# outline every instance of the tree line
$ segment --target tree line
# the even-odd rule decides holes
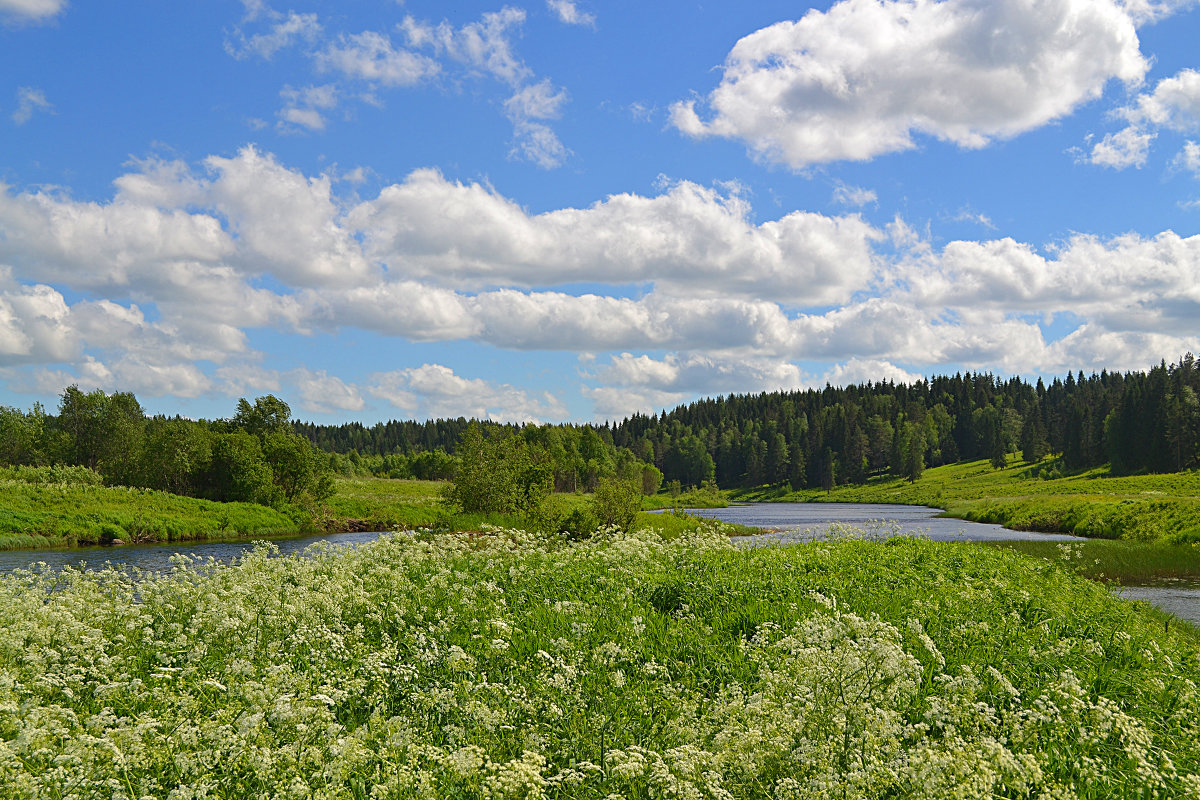
[[[593,490],[600,479],[634,463],[652,465],[664,481],[699,487],[710,480],[726,488],[788,483],[795,488],[830,488],[887,474],[917,480],[925,468],[964,460],[987,459],[1000,468],[1014,456],[1033,464],[1052,454],[1059,458],[1042,468],[1047,476],[1110,464],[1115,473],[1178,471],[1200,467],[1200,370],[1190,353],[1174,364],[1162,363],[1145,372],[1069,373],[1048,383],[976,373],[934,377],[903,385],[888,381],[802,391],[736,395],[704,399],[655,415],[636,414],[615,424],[522,426],[479,422],[488,435],[518,435],[552,452],[554,488]],[[369,427],[356,423],[331,427],[299,422],[295,428],[322,449],[381,468],[390,459],[398,477],[413,477],[421,462],[441,464],[447,478],[453,474],[458,444],[471,421],[459,420],[393,421]]]
[[[1035,464],[1051,453],[1060,456],[1048,472],[1076,472],[1109,463],[1115,473],[1180,471],[1200,466],[1200,371],[1190,353],[1171,366],[1163,363],[1147,372],[1070,374],[1047,385],[1039,378],[1033,385],[1019,378],[1002,380],[990,374],[962,374],[930,378],[910,384],[883,382],[819,390],[740,395],[701,400],[658,415],[634,415],[612,428],[613,442],[660,466],[666,479],[696,485],[711,479],[727,488],[789,483],[796,488],[829,488],[887,474],[916,480],[927,466],[987,458],[997,468],[1005,466],[1013,455]]]
[[[155,488],[192,496],[273,504],[329,495],[332,473],[450,480],[462,469],[461,442],[516,438],[544,472],[549,490],[594,492],[607,479],[629,480],[651,494],[666,481],[692,487],[712,483],[728,488],[783,484],[798,488],[830,488],[888,474],[916,480],[926,467],[982,458],[1001,468],[1015,455],[1051,476],[1109,464],[1114,473],[1178,471],[1200,467],[1200,369],[1190,353],[1171,365],[1164,362],[1144,372],[1069,373],[1048,383],[976,373],[932,377],[907,384],[884,381],[844,387],[706,398],[656,415],[636,414],[612,425],[514,425],[461,418],[328,426],[292,420],[289,405],[272,395],[238,402],[234,417],[208,422],[146,415],[132,393],[65,389],[56,416],[36,405],[28,412],[0,406],[0,464],[77,465],[98,471],[106,483]]]
[[[97,473],[106,484],[157,489],[188,496],[225,501],[243,501],[275,506],[331,496],[333,488],[327,455],[319,452],[307,439],[292,430],[290,407],[271,394],[251,402],[241,399],[232,418],[209,421],[160,416],[147,417],[133,393],[84,392],[72,385],[62,393],[57,415],[50,415],[38,404],[26,413],[12,407],[0,407],[0,465],[84,467]]]

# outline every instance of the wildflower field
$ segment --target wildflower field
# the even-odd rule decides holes
[[[666,540],[653,531],[605,534],[577,543],[501,529],[482,534],[395,534],[355,550],[321,546],[302,557],[280,557],[265,543],[232,567],[178,558],[169,574],[27,570],[0,579],[0,797],[7,798],[837,798],[1171,798],[1200,794],[1200,672],[1196,631],[1111,596],[1106,589],[1047,562],[998,549],[903,538],[736,550],[717,527]]]

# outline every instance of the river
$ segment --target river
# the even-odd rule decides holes
[[[1080,537],[1013,531],[1000,526],[941,517],[939,509],[903,505],[831,503],[753,503],[717,509],[690,509],[694,515],[768,529],[767,533],[733,539],[738,546],[747,547],[791,544],[838,536],[846,528],[861,529],[869,536],[914,535],[941,541],[1049,540],[1072,541]],[[242,541],[204,541],[80,548],[0,551],[0,575],[41,562],[53,570],[71,566],[94,569],[109,563],[149,572],[169,570],[171,556],[182,551],[204,560],[230,561],[250,549],[252,542]],[[1200,588],[1176,586],[1119,587],[1116,592],[1130,599],[1146,601],[1200,626]],[[318,541],[354,546],[376,540],[382,532],[309,535],[272,540],[282,555],[296,553]]]

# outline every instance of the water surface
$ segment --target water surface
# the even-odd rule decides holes
[[[226,563],[240,556],[254,546],[254,540],[218,541],[196,541],[54,549],[0,551],[0,575],[41,561],[54,570],[69,566],[87,569],[100,569],[109,563],[118,566],[126,566],[146,572],[165,571],[171,568],[170,559],[174,554],[181,553],[195,556],[202,561],[212,558]],[[384,533],[376,531],[332,534],[321,534],[269,539],[283,555],[300,552],[313,543],[323,541],[343,545],[357,545],[373,541]]]
[[[938,541],[981,541],[1026,540],[1070,541],[1080,539],[1070,535],[1015,531],[996,524],[973,522],[939,516],[943,510],[924,506],[851,503],[748,503],[713,509],[689,509],[690,514],[744,525],[769,529],[768,533],[738,538],[734,541],[742,547],[810,541],[836,534],[838,527],[853,527],[881,537],[892,535],[919,535]]]

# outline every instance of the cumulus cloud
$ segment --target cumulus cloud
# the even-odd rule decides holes
[[[434,170],[420,170],[350,212],[350,221],[363,233],[371,258],[413,278],[433,280],[468,289],[494,285],[541,286],[603,278],[609,283],[648,283],[693,294],[769,295],[796,305],[840,302],[869,285],[875,270],[873,246],[883,234],[856,215],[833,217],[796,211],[777,220],[753,224],[749,205],[740,195],[680,181],[658,197],[618,194],[585,209],[564,209],[533,216],[484,185],[453,183]]]
[[[720,85],[701,103],[704,119],[694,99],[673,106],[673,122],[680,131],[692,137],[716,136],[743,140],[757,157],[797,168],[837,160],[862,160],[915,147],[914,134],[924,134],[971,149],[1037,128],[1100,96],[1109,79],[1138,84],[1147,69],[1129,9],[1111,0],[1050,0],[1032,5],[1022,0],[842,0],[825,12],[811,10],[799,21],[778,23],[743,37],[727,56]]]
[[[30,87],[20,87],[17,92],[17,107],[10,117],[16,125],[23,125],[33,118],[34,112],[53,113],[53,105],[47,100],[43,90]]]
[[[921,379],[920,375],[905,370],[886,361],[852,358],[846,362],[836,365],[823,376],[818,385],[827,384],[840,387],[870,383],[890,382],[911,384]]]
[[[369,197],[340,198],[332,175],[308,176],[251,147],[230,156],[212,156],[196,166],[151,159],[134,163],[108,202],[78,201],[61,191],[0,189],[0,368],[38,386],[66,377],[99,385],[189,396],[296,388],[308,411],[361,410],[372,396],[414,415],[473,415],[512,419],[560,419],[569,415],[556,400],[463,376],[436,365],[374,376],[365,389],[332,372],[273,373],[251,347],[248,330],[260,328],[319,334],[353,328],[411,342],[463,341],[511,350],[592,353],[588,394],[601,416],[665,406],[696,393],[783,388],[858,379],[907,379],[915,370],[947,364],[983,369],[1058,370],[1110,360],[1109,367],[1131,367],[1196,348],[1200,316],[1200,236],[1074,236],[1049,249],[1008,238],[951,241],[940,247],[898,218],[882,232],[853,214],[835,217],[800,211],[761,221],[737,188],[664,183],[657,196],[614,195],[587,206],[532,214],[488,185],[450,181],[435,170],[421,170]],[[1059,313],[1079,320],[1078,331],[1050,342],[1042,327]],[[839,364],[821,378],[802,374],[796,364]],[[594,285],[590,294],[566,290],[582,280]]]
[[[323,370],[315,371],[303,368],[291,371],[287,376],[296,386],[301,398],[300,407],[306,411],[325,414],[343,411],[358,411],[364,409],[365,403],[358,388]]]
[[[0,0],[0,19],[11,19],[26,22],[37,22],[49,20],[62,12],[67,6],[67,0]]]
[[[1198,178],[1200,178],[1200,144],[1190,140],[1186,142],[1174,161],[1174,165],[1179,168],[1189,171]]]
[[[561,421],[569,415],[565,406],[550,393],[533,394],[509,384],[494,384],[485,380],[460,377],[447,367],[428,363],[420,367],[377,373],[371,376],[370,393],[411,417],[422,418],[451,418],[464,417],[506,422],[530,422]]]
[[[796,365],[777,360],[763,359],[722,358],[700,353],[677,354],[672,352],[661,359],[624,352],[612,358],[611,362],[596,376],[604,383],[627,387],[650,388],[660,391],[706,394],[786,390],[798,389],[805,385],[803,373]]]
[[[595,421],[620,420],[637,413],[648,414],[675,407],[687,401],[690,395],[682,392],[667,392],[650,389],[633,389],[625,387],[598,386],[596,387],[584,387],[583,394],[592,401],[593,405]]]
[[[1144,166],[1152,143],[1160,130],[1187,132],[1200,130],[1200,72],[1187,69],[1171,77],[1161,80],[1152,91],[1139,95],[1132,104],[1117,111],[1115,115],[1128,121],[1130,125],[1119,131],[1107,134],[1093,146],[1087,160],[1094,164],[1119,169]]]
[[[574,0],[546,0],[547,7],[556,15],[559,20],[565,24],[574,25],[594,26],[596,18],[593,14],[581,11]]]
[[[31,286],[15,286],[5,289],[0,285],[0,367],[26,363],[51,363],[67,361],[78,356],[81,351],[80,342],[71,324],[69,308],[62,294],[49,286],[39,284]]]

